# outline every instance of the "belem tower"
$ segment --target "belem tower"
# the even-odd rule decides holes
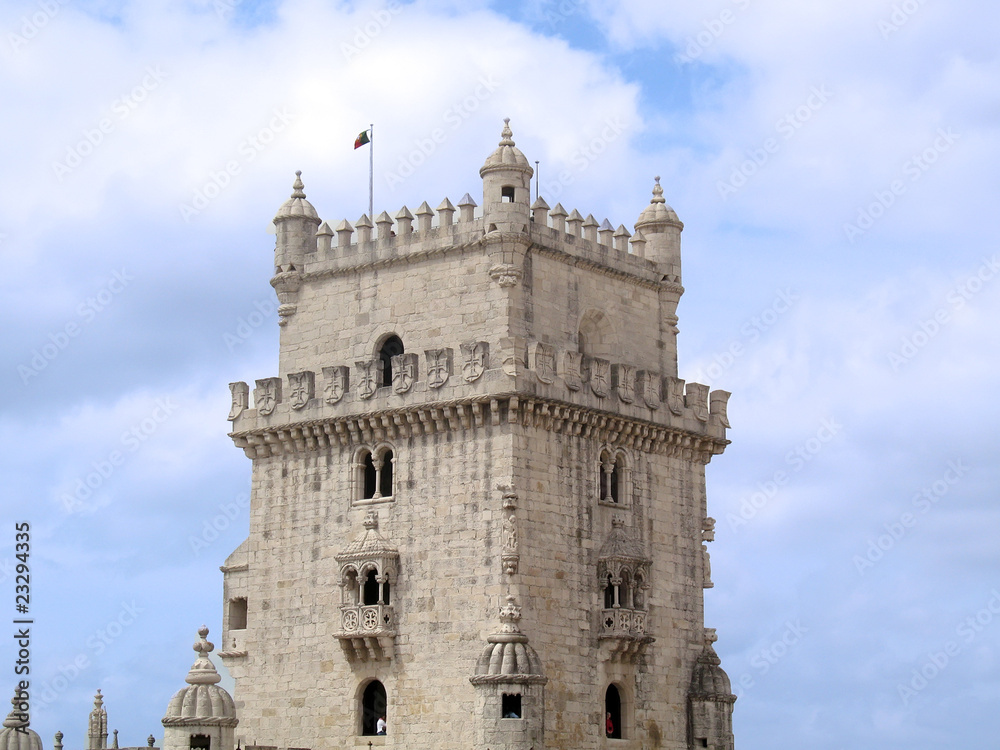
[[[236,681],[234,698],[219,686],[204,628],[196,645],[197,661],[164,717],[163,750],[402,748],[409,750],[690,750],[733,750],[733,693],[704,622],[704,589],[712,587],[708,548],[716,523],[707,514],[705,466],[728,445],[727,392],[678,379],[676,338],[681,287],[680,219],[666,203],[657,177],[650,201],[629,230],[531,197],[532,168],[505,121],[499,145],[481,166],[482,208],[467,193],[460,201],[329,224],[308,201],[297,173],[291,197],[277,211],[274,286],[279,302],[280,349],[277,374],[248,383],[232,383],[231,438],[253,463],[249,536],[224,562],[223,631],[216,651]],[[0,750],[41,750],[18,744],[32,733],[0,738]],[[107,748],[107,728],[88,738],[88,750]]]

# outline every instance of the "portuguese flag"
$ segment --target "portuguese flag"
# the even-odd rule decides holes
[[[360,133],[356,139],[354,145],[354,149],[357,149],[366,144],[370,143],[370,139],[367,130]]]

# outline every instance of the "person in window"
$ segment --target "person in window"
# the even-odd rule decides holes
[[[612,737],[614,730],[614,724],[612,720],[611,713],[607,711],[606,716],[606,737]]]
[[[381,716],[377,721],[376,726],[376,735],[387,735],[387,724],[385,716]]]

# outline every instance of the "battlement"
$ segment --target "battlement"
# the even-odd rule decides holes
[[[437,252],[460,252],[478,242],[486,233],[486,224],[481,210],[470,194],[464,194],[456,207],[447,197],[433,210],[425,200],[414,213],[405,205],[393,215],[384,210],[372,221],[365,213],[353,224],[345,218],[332,227],[324,220],[315,233],[315,244],[306,249],[301,270],[304,278],[372,265],[410,263]],[[616,230],[606,218],[600,224],[591,213],[584,218],[577,209],[569,213],[558,203],[551,210],[542,197],[532,204],[530,221],[526,226],[526,237],[537,249],[551,253],[573,263],[583,262],[594,268],[633,279],[637,283],[658,285],[666,281],[679,284],[679,277],[664,278],[654,262],[645,258],[646,239],[640,230],[631,234],[622,223]],[[280,274],[290,269],[278,266],[275,271]]]

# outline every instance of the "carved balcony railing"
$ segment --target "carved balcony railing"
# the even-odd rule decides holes
[[[602,609],[601,628],[599,638],[606,658],[614,660],[632,660],[643,652],[646,646],[656,640],[646,632],[646,621],[647,615],[646,611],[621,608]]]
[[[336,635],[350,660],[356,661],[391,660],[396,631],[394,610],[390,605],[378,605],[346,605],[341,607],[341,615],[340,630]]]

